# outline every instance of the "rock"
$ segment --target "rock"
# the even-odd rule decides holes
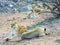
[[[26,18],[23,18],[23,20],[26,20]]]
[[[15,20],[15,17],[13,17],[13,20]]]
[[[20,12],[24,12],[32,9],[31,5],[27,5],[27,6],[22,7],[17,10]]]

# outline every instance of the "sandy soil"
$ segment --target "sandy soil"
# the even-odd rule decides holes
[[[11,26],[10,28],[11,24],[10,26],[11,22],[15,21],[19,24],[26,26],[29,26],[37,22],[38,21],[42,21],[48,18],[53,17],[51,14],[43,14],[37,15],[37,18],[35,19],[28,19],[27,16],[28,16],[25,12],[21,13],[18,13],[18,12],[14,14],[13,13],[11,14],[12,13],[4,14],[0,14],[0,45],[60,45],[59,43],[55,42],[55,40],[60,39],[60,34],[59,36],[60,32],[60,20],[56,20],[52,21],[52,24],[45,25],[41,25],[41,26],[49,29],[50,31],[50,35],[45,36],[37,38],[32,39],[21,40],[20,38],[20,37],[15,38],[9,41],[10,42],[5,42],[4,38],[8,36],[11,30]],[[17,42],[19,41],[17,40],[20,40],[22,41]],[[25,20],[23,19],[26,18]]]

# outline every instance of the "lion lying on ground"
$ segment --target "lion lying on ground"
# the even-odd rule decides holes
[[[38,27],[32,30],[27,30],[26,27],[22,26],[23,25],[19,25],[16,23],[12,23],[11,26],[12,30],[10,34],[6,39],[6,41],[8,41],[14,38],[14,37],[19,36],[23,39],[27,39],[28,37],[28,39],[36,37],[44,36],[44,35],[48,34],[48,30],[45,29],[47,28]]]
[[[34,11],[35,9],[35,13],[39,13],[43,10],[35,4],[32,4],[32,7]]]

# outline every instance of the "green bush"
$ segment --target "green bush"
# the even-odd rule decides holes
[[[56,42],[60,43],[60,39],[57,39]]]

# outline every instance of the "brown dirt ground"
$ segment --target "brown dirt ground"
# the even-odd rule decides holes
[[[59,27],[60,25],[56,26],[55,24],[56,28],[58,28],[58,29],[54,30],[51,30],[51,34],[46,36],[41,37],[28,40],[28,39],[17,42],[17,40],[21,40],[20,37],[15,38],[9,41],[10,42],[5,42],[4,38],[8,36],[11,30],[10,26],[11,22],[15,21],[19,24],[26,26],[29,26],[37,22],[38,21],[42,21],[50,17],[52,17],[50,13],[50,15],[48,14],[43,14],[37,15],[37,19],[29,19],[27,18],[27,14],[25,12],[21,13],[18,13],[18,12],[14,14],[13,13],[11,14],[12,13],[4,14],[0,14],[0,45],[60,45],[60,44],[55,42],[56,39],[60,39],[60,35],[58,35],[60,32],[59,30],[60,30],[60,27]],[[26,20],[22,19],[25,18],[26,18]],[[47,26],[47,28],[48,28],[48,27]],[[53,32],[53,33],[52,34],[52,32]]]

